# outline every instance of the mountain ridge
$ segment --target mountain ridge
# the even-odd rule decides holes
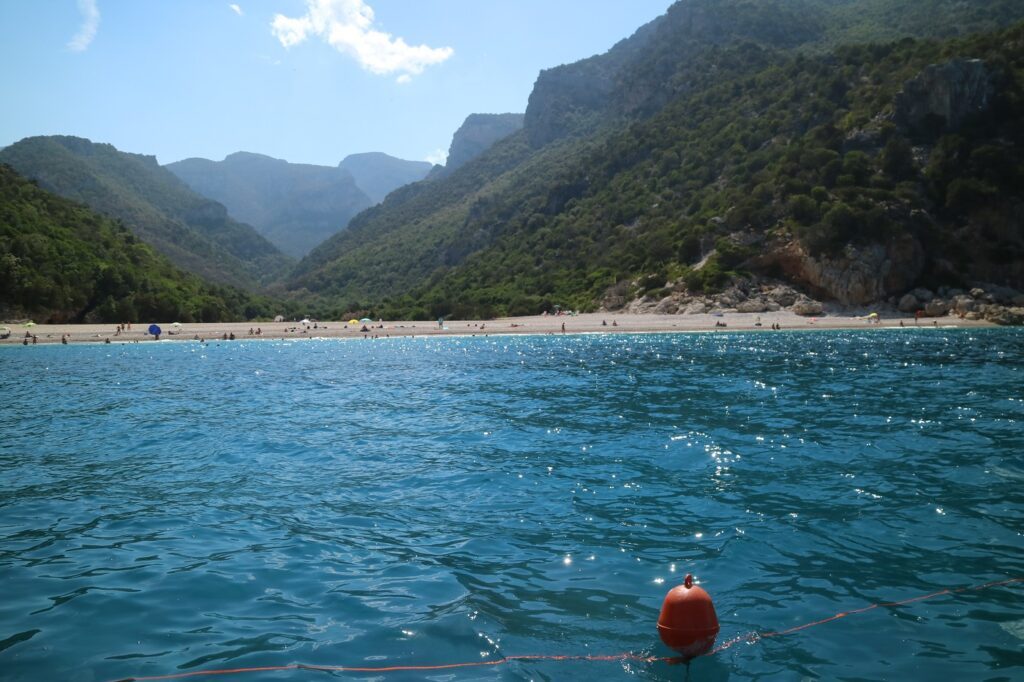
[[[40,136],[24,139],[0,151],[0,162],[10,164],[19,174],[37,181],[42,188],[69,199],[85,204],[97,212],[120,220],[137,235],[180,267],[210,280],[254,290],[263,282],[276,278],[290,265],[289,260],[252,228],[231,219],[225,207],[193,192],[173,174],[159,166],[155,157],[118,151],[114,146],[71,136]]]
[[[359,188],[351,174],[343,168],[293,163],[256,153],[240,151],[229,155],[219,162],[200,158],[190,158],[164,166],[200,195],[224,204],[233,217],[251,225],[283,252],[299,259],[325,239],[344,228],[352,217],[372,204],[370,197]]]

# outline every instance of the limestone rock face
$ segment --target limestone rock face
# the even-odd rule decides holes
[[[925,263],[924,249],[915,238],[905,235],[886,244],[873,244],[862,247],[849,246],[838,256],[812,256],[797,242],[791,242],[771,256],[792,280],[804,283],[814,290],[845,305],[863,305],[884,299],[907,289],[922,273]]]
[[[981,60],[967,60],[958,58],[942,64],[929,65],[916,77],[906,82],[894,102],[894,119],[897,124],[913,133],[935,135],[945,132],[958,130],[968,116],[986,111],[992,102],[993,86],[989,70]]]
[[[523,127],[524,114],[507,113],[505,114],[471,114],[453,136],[445,167],[446,172],[450,172],[477,157],[497,142]]]

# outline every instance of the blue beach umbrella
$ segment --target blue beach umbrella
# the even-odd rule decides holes
[[[161,328],[155,324],[151,324],[148,329],[148,333],[155,336],[159,336],[162,332]]]

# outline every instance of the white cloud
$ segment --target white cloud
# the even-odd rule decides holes
[[[237,4],[232,3],[228,5],[231,10],[235,12],[238,16],[243,16],[243,12],[240,6]]]
[[[286,49],[299,44],[311,37],[319,37],[339,51],[356,59],[363,69],[378,75],[399,74],[398,83],[407,83],[413,75],[421,74],[426,67],[446,61],[455,52],[451,47],[433,48],[426,45],[410,46],[403,39],[373,28],[374,10],[363,0],[306,0],[307,14],[297,18],[276,14],[271,24],[273,34]]]
[[[411,82],[411,76],[407,73],[403,73],[395,79],[398,84],[406,84]]]
[[[83,51],[87,49],[95,37],[97,32],[100,19],[100,14],[96,4],[96,0],[78,0],[78,7],[83,17],[83,23],[76,34],[66,46],[73,51]]]
[[[436,165],[443,165],[446,163],[448,152],[445,150],[438,148],[426,156],[424,160]]]

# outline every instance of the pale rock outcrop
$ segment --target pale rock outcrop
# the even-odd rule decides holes
[[[949,312],[950,306],[946,301],[938,298],[935,298],[925,304],[924,313],[929,317],[940,317],[945,315]]]
[[[895,96],[893,118],[897,125],[913,133],[935,135],[945,132],[958,130],[968,117],[985,111],[990,107],[994,92],[990,71],[982,60],[956,58],[942,64],[931,64],[914,78],[905,82],[902,91]]]
[[[806,297],[803,297],[791,306],[791,310],[798,315],[807,316],[821,315],[824,309],[822,303]]]
[[[965,314],[974,311],[977,305],[975,299],[968,295],[961,294],[954,297],[951,302],[952,308],[957,314]]]
[[[904,291],[917,280],[924,268],[925,260],[923,247],[914,237],[905,235],[885,244],[872,244],[862,247],[847,246],[839,256],[811,256],[799,242],[793,241],[773,253],[768,259],[779,265],[790,278],[808,285],[813,292],[820,292],[844,305],[864,305],[885,299],[889,295]]]
[[[1020,325],[1024,324],[1024,307],[1009,307],[998,305],[988,305],[984,312],[984,319],[995,324],[1010,326]]]
[[[709,311],[709,307],[706,302],[699,300],[692,302],[685,307],[685,309],[681,309],[681,312],[685,312],[685,314],[703,314]]]
[[[674,296],[667,296],[660,300],[654,310],[654,312],[658,314],[675,314],[679,307],[679,302]]]
[[[764,300],[757,298],[753,298],[740,302],[736,307],[737,311],[743,313],[759,313],[767,311],[768,307]]]

